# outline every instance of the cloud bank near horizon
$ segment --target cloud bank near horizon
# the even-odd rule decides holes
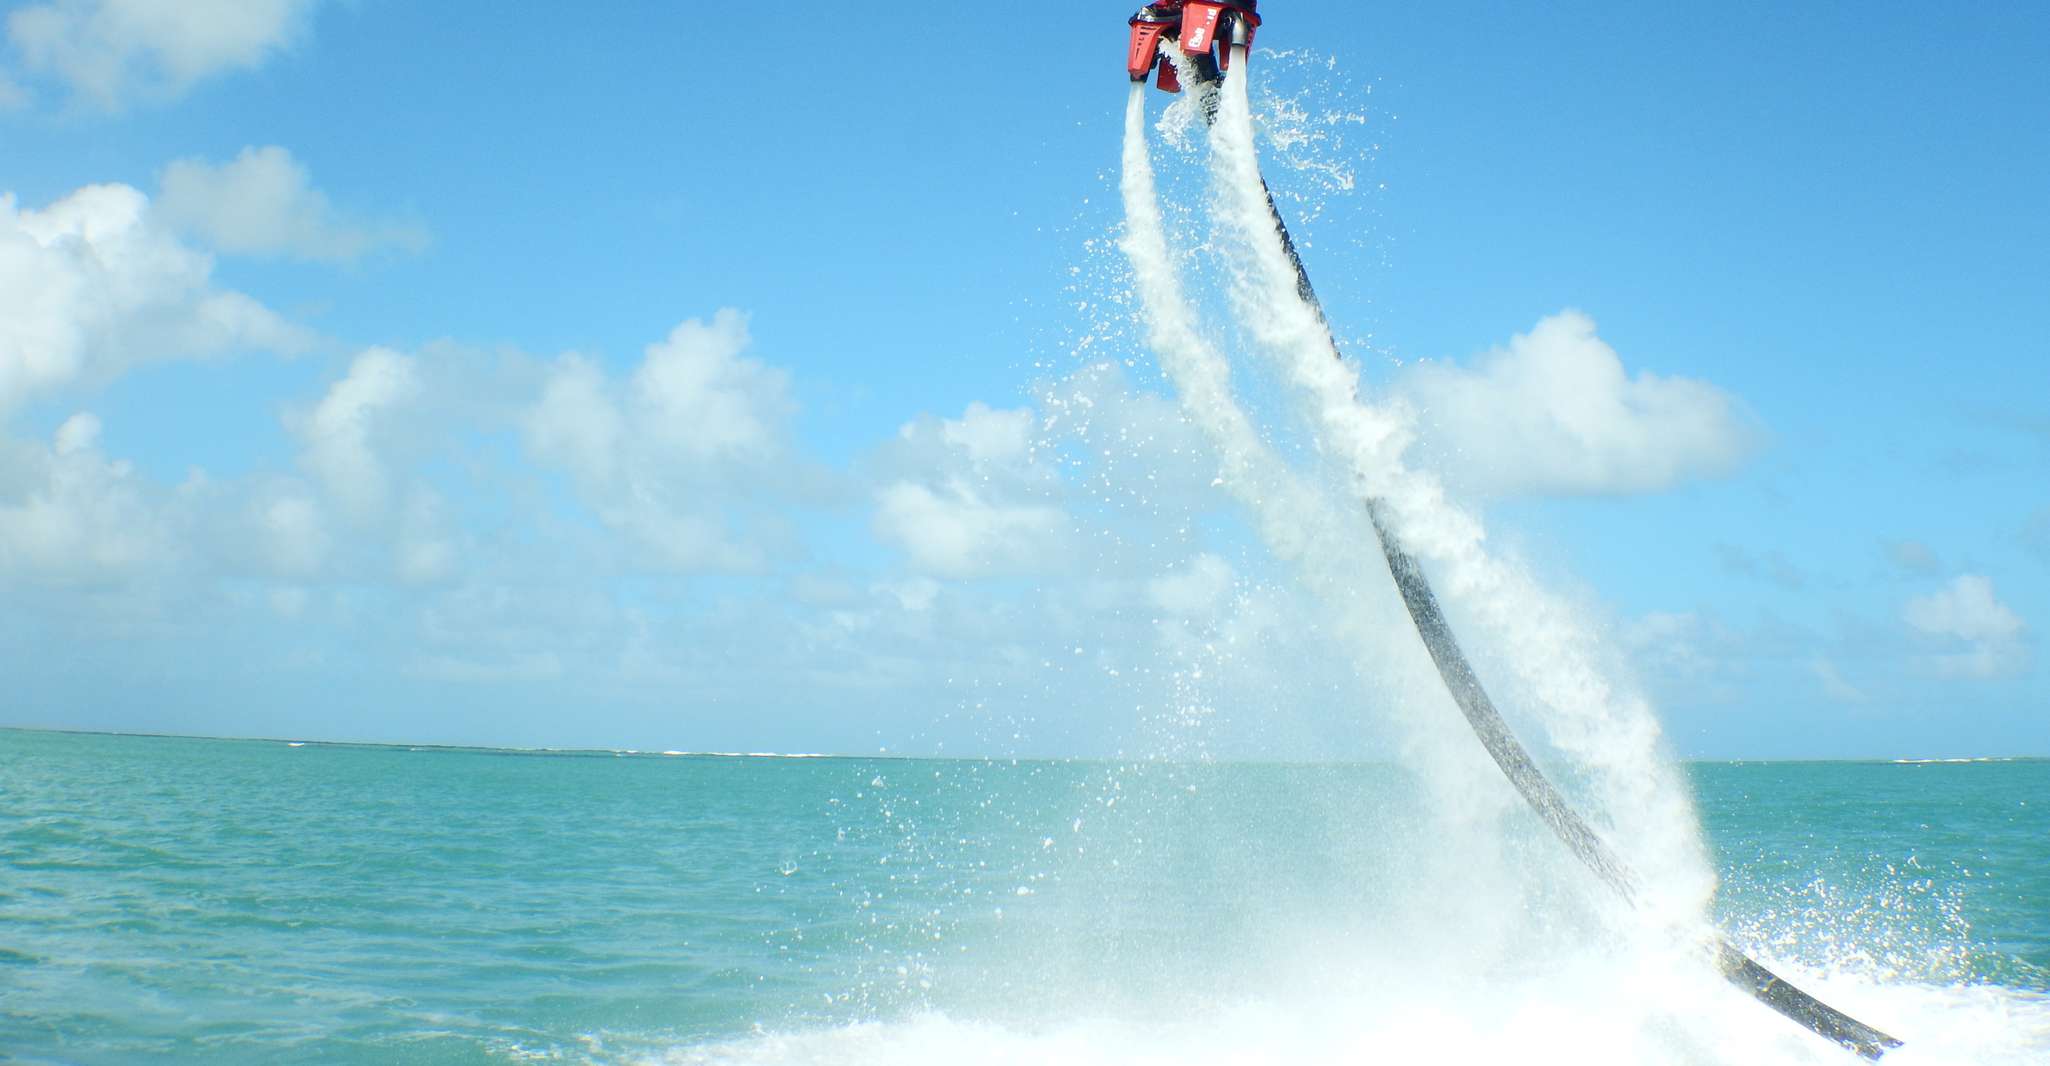
[[[936,705],[967,704],[980,719],[967,734],[987,750],[1146,734],[1157,744],[1188,744],[1190,718],[1237,706],[1241,720],[1202,735],[1255,752],[1287,745],[1279,706],[1361,700],[1361,686],[1337,654],[1319,660],[1316,599],[1274,574],[1211,481],[1215,463],[1170,398],[1138,387],[1115,361],[1076,368],[1011,408],[973,400],[954,413],[913,412],[851,456],[808,451],[794,373],[756,352],[746,313],[730,308],[682,321],[624,365],[601,354],[485,351],[446,341],[414,350],[340,347],[213,278],[216,252],[346,264],[377,244],[335,213],[288,150],[263,147],[226,164],[174,163],[157,200],[125,185],[86,186],[39,209],[0,196],[0,383],[0,579],[44,632],[12,642],[30,656],[64,647],[156,649],[111,667],[110,676],[149,684],[164,657],[191,657],[196,690],[326,685],[343,676],[491,700],[596,700],[620,735],[677,737],[718,706],[845,699],[877,721],[836,725],[843,749],[865,734],[919,735]],[[1469,490],[1508,494],[1647,493],[1726,474],[1760,445],[1736,399],[1707,383],[1629,373],[1586,315],[1552,315],[1469,367],[1420,367],[1402,382],[1430,455],[1448,455]],[[276,399],[285,453],[252,457],[248,473],[156,481],[109,448],[93,397],[145,363],[310,356],[332,363],[315,391]],[[2003,678],[2031,669],[2025,621],[1970,574],[1906,606],[1898,624],[1923,645],[1922,666],[1947,678]],[[1632,646],[1653,671],[1708,677],[1739,653],[1727,632],[1688,614],[1643,619]],[[1858,703],[1884,682],[1818,652],[1811,674],[1830,699]],[[529,725],[509,741],[593,740],[574,723]],[[253,665],[208,649],[216,634],[242,634],[261,651]],[[1941,566],[1932,548],[1895,549],[1899,566],[1926,576]],[[229,731],[264,732],[254,702],[217,720]],[[403,735],[403,722],[371,716],[362,735]],[[52,431],[22,434],[27,414],[58,418]],[[450,711],[453,734],[492,727]],[[277,195],[242,198],[245,181]]]

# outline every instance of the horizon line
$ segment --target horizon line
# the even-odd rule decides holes
[[[1394,760],[1309,758],[1273,758],[1174,759],[1118,755],[1009,755],[909,754],[881,751],[871,754],[828,752],[716,751],[642,748],[525,746],[398,741],[321,739],[314,737],[254,736],[74,728],[50,726],[0,725],[0,731],[122,738],[280,744],[292,747],[371,748],[419,751],[573,757],[899,761],[1051,763],[1111,763],[1126,762],[1201,765],[1394,765]],[[2050,761],[2050,753],[1959,756],[1900,755],[1896,756],[1677,757],[1680,764],[1814,763],[1858,763],[1888,765],[1945,765],[1985,763]]]

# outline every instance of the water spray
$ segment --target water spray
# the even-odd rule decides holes
[[[1368,490],[1366,506],[1380,547],[1406,609],[1442,681],[1479,742],[1527,804],[1581,862],[1626,902],[1636,905],[1639,891],[1636,875],[1544,775],[1491,700],[1443,614],[1423,568],[1403,546],[1396,526],[1397,516],[1385,498]],[[1159,0],[1133,15],[1126,69],[1134,88],[1127,133],[1144,126],[1136,121],[1145,82],[1158,70],[1158,86],[1177,93],[1192,74],[1198,105],[1209,121],[1217,119],[1220,87],[1229,70],[1245,71],[1253,35],[1261,24],[1256,0]],[[1716,933],[1710,946],[1717,968],[1729,982],[1800,1025],[1868,1059],[1877,1059],[1902,1042],[1818,1000],[1752,959],[1723,934]],[[1295,295],[1302,311],[1312,315],[1332,356],[1343,359],[1300,255],[1273,196],[1255,169],[1253,174],[1273,225],[1262,237],[1273,240],[1293,272]],[[1248,122],[1241,149],[1252,152]],[[1134,164],[1128,150],[1127,173]]]

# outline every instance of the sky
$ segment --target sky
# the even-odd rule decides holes
[[[1320,622],[1320,598],[1259,553],[1139,343],[1115,246],[1125,7],[1106,5],[1009,42],[926,0],[851,15],[844,4],[401,4],[386,0],[48,0],[0,5],[0,674],[0,725],[433,743],[700,750],[1345,758],[1385,753],[1376,690]],[[1255,56],[1270,171],[1366,392],[1419,411],[1413,456],[1488,524],[1491,545],[1574,605],[1610,654],[1616,681],[1651,698],[1675,753],[1706,758],[2050,755],[2050,449],[2048,12],[2034,5],[1274,4]]]

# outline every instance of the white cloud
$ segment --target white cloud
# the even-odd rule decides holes
[[[1036,439],[1033,414],[1029,409],[997,410],[979,402],[970,403],[960,420],[940,420],[938,427],[941,441],[950,449],[957,451],[975,468],[1007,467],[1030,462]]]
[[[1996,598],[1991,581],[1980,575],[1962,575],[1938,592],[1911,600],[1904,609],[1904,618],[1916,629],[1927,634],[1955,636],[1970,641],[2004,640],[2018,636],[2024,627],[2022,620]]]
[[[402,586],[444,582],[461,568],[465,540],[443,499],[425,484],[415,454],[399,446],[414,443],[426,390],[416,359],[383,349],[364,351],[309,409],[285,416],[288,429],[299,439],[303,475],[256,475],[217,483],[195,468],[176,487],[152,482],[127,462],[102,455],[98,417],[81,413],[61,424],[47,444],[0,442],[0,588],[13,579],[49,586],[88,585],[101,588],[95,608],[111,618],[161,609],[169,595],[197,604],[239,598],[296,618],[308,605],[306,587],[342,579],[368,585],[388,573]],[[438,427],[452,438],[461,427],[445,422]]]
[[[388,472],[372,444],[372,433],[392,410],[416,400],[423,391],[414,359],[386,349],[375,348],[358,355],[347,373],[296,426],[303,443],[302,461],[352,519],[368,522],[384,514],[391,492]]]
[[[696,462],[768,457],[782,448],[781,428],[795,409],[788,395],[788,374],[741,356],[751,343],[745,315],[731,308],[719,311],[709,323],[689,319],[675,328],[666,340],[648,348],[629,385],[630,409],[637,431],[665,458]]]
[[[1030,409],[998,410],[978,402],[970,405],[960,419],[923,418],[901,427],[892,458],[900,474],[876,490],[874,528],[879,538],[905,552],[914,571],[945,578],[971,578],[1039,572],[1060,567],[1074,549],[1072,521],[1058,503],[1058,478],[1048,456],[1040,454]]]
[[[158,484],[138,472],[130,461],[107,456],[100,445],[100,419],[82,412],[64,421],[47,443],[0,441],[0,587],[12,579],[48,586],[95,586],[123,593],[103,595],[99,604],[116,615],[156,610],[158,592],[202,590],[212,580],[301,581],[323,578],[334,555],[324,504],[297,479],[260,479],[219,484],[195,468],[177,485]]]
[[[1194,558],[1184,567],[1149,581],[1147,592],[1150,603],[1168,614],[1198,616],[1216,613],[1235,586],[1236,575],[1229,563],[1214,554],[1202,553]]]
[[[0,572],[52,584],[92,583],[139,572],[168,561],[177,549],[174,532],[144,483],[126,461],[110,460],[98,450],[99,419],[83,412],[62,423],[50,445],[13,446],[0,453]]]
[[[315,261],[347,262],[384,248],[421,251],[428,238],[419,226],[388,222],[368,223],[349,220],[337,214],[324,193],[313,187],[308,170],[280,146],[244,148],[232,162],[218,165],[194,158],[173,162],[163,172],[157,209],[166,222],[200,238],[224,253]]]
[[[134,365],[147,361],[210,356],[237,350],[300,351],[310,343],[307,334],[245,295],[213,286],[211,258],[173,239],[151,222],[148,198],[124,184],[86,186],[41,210],[18,210],[13,196],[0,193],[0,416],[37,396],[77,383],[105,383]]]
[[[525,427],[529,447],[542,458],[567,468],[586,484],[602,485],[614,480],[621,453],[620,443],[626,432],[625,419],[611,393],[611,386],[602,369],[583,357],[573,354],[559,358],[543,386],[540,398],[526,418]]]
[[[105,109],[117,109],[136,99],[169,99],[212,76],[231,71],[254,69],[304,35],[317,0],[52,0],[18,8],[7,18],[7,33],[27,72],[59,78],[79,96]]]
[[[319,505],[307,495],[291,492],[252,502],[252,522],[264,561],[272,573],[285,576],[306,577],[316,574],[329,556],[331,542]]]
[[[1154,514],[1163,508],[1205,510],[1233,507],[1230,496],[1219,481],[1220,459],[1210,443],[1173,398],[1135,387],[1118,363],[1099,363],[1082,369],[1041,392],[1038,400],[1041,410],[1040,434],[1058,441],[1070,480],[1087,479],[1099,502]]]
[[[737,535],[733,525],[755,496],[801,478],[802,465],[791,453],[787,426],[795,412],[786,372],[743,356],[750,343],[745,314],[726,308],[707,321],[688,320],[645,351],[643,361],[624,382],[615,383],[592,360],[566,355],[547,370],[538,399],[519,417],[527,446],[534,457],[568,472],[581,496],[605,525],[629,536],[665,567],[683,570],[747,570],[760,566],[767,550],[757,537]]]
[[[727,308],[706,322],[691,319],[676,327],[665,341],[650,346],[623,389],[615,386],[595,363],[573,353],[558,360],[545,379],[539,401],[524,417],[528,445],[539,455],[597,484],[631,480],[656,468],[694,470],[772,458],[786,450],[785,427],[794,410],[786,373],[742,356],[751,342],[743,313]]]
[[[1057,507],[996,501],[957,479],[937,488],[901,481],[879,491],[875,524],[878,535],[906,551],[917,570],[947,578],[968,578],[1028,572],[1055,562],[1069,535],[1067,516]]]
[[[969,404],[959,419],[925,417],[899,427],[898,439],[925,451],[930,456],[945,456],[980,477],[1021,477],[1037,480],[1045,474],[1034,428],[1034,414],[1029,408],[998,410],[978,401]]]
[[[1657,491],[1692,478],[1720,476],[1732,471],[1756,448],[1758,433],[1732,397],[1709,383],[1642,372],[1632,378],[1614,349],[1597,337],[1594,320],[1577,311],[1568,311],[1542,319],[1530,333],[1516,336],[1507,347],[1485,354],[1472,369],[1440,363],[1419,363],[1400,378],[1396,389],[1417,411],[1420,446],[1464,486],[1485,493],[1625,494]]]
[[[159,662],[204,634],[253,633],[262,653],[228,663],[192,656],[208,690],[234,694],[255,669],[322,681],[368,672],[448,683],[562,679],[630,705],[666,710],[745,693],[855,693],[885,708],[923,707],[975,690],[977,719],[1054,663],[1084,694],[1031,742],[1053,745],[1070,723],[1085,736],[1116,733],[1132,715],[1167,715],[1180,739],[1185,710],[1242,679],[1248,690],[1272,688],[1261,633],[1303,614],[1252,595],[1261,587],[1204,548],[1212,534],[1188,510],[1221,505],[1208,462],[1167,404],[1104,378],[1068,389],[1050,414],[973,404],[952,418],[918,418],[850,470],[815,470],[793,441],[789,375],[750,357],[745,318],[727,312],[683,325],[618,371],[575,355],[547,362],[454,349],[364,350],[307,391],[284,421],[299,467],[211,480],[196,472],[174,489],[103,455],[98,420],[83,415],[28,446],[0,442],[0,596],[57,644],[59,615],[86,631],[117,629],[148,613]],[[775,525],[821,497],[851,508],[827,518],[832,559],[803,559],[777,542]],[[901,551],[908,564],[872,559],[873,543],[841,557],[849,517]],[[767,576],[700,584],[662,573],[773,569]],[[947,579],[1022,572],[1044,580],[957,585]],[[800,603],[769,592],[817,567]],[[1029,730],[995,724],[986,744],[1017,746]],[[526,461],[502,449],[508,427],[523,433]],[[1106,561],[1125,550],[1145,566]],[[1110,486],[1132,498],[1105,503]],[[156,681],[140,670],[122,684]]]
[[[687,323],[649,351],[639,370],[613,382],[588,362],[571,356],[548,366],[510,355],[490,362],[450,348],[414,355],[381,348],[362,351],[306,405],[284,414],[301,473],[260,475],[215,484],[197,470],[177,489],[154,484],[98,453],[99,422],[91,416],[75,417],[45,443],[17,447],[0,438],[0,507],[5,507],[4,551],[7,571],[170,581],[191,592],[227,578],[313,587],[339,579],[368,585],[387,577],[397,588],[459,584],[504,564],[504,555],[480,560],[474,489],[486,478],[494,509],[522,500],[537,509],[505,516],[563,538],[558,550],[605,568],[749,571],[787,549],[792,484],[816,475],[789,446],[786,424],[792,411],[786,374],[740,356],[747,340],[743,317],[727,312],[705,323]],[[473,443],[505,428],[524,428],[540,465],[562,467],[598,522],[624,538],[628,550],[597,540],[576,520],[558,524],[529,469],[504,467]]]
[[[395,546],[396,572],[401,581],[411,584],[426,584],[448,580],[455,574],[459,557],[459,548],[451,529],[452,521],[447,504],[439,494],[423,487],[411,493],[401,517]]]
[[[2024,620],[1998,599],[1992,582],[1984,576],[1967,574],[1957,577],[1937,592],[1907,601],[1901,617],[1917,634],[1947,649],[1933,653],[1927,662],[1939,673],[1948,676],[1984,679],[2018,674],[2028,667]]]
[[[54,454],[60,457],[69,456],[96,446],[103,427],[98,417],[89,413],[79,413],[66,420],[58,429],[54,438]]]

